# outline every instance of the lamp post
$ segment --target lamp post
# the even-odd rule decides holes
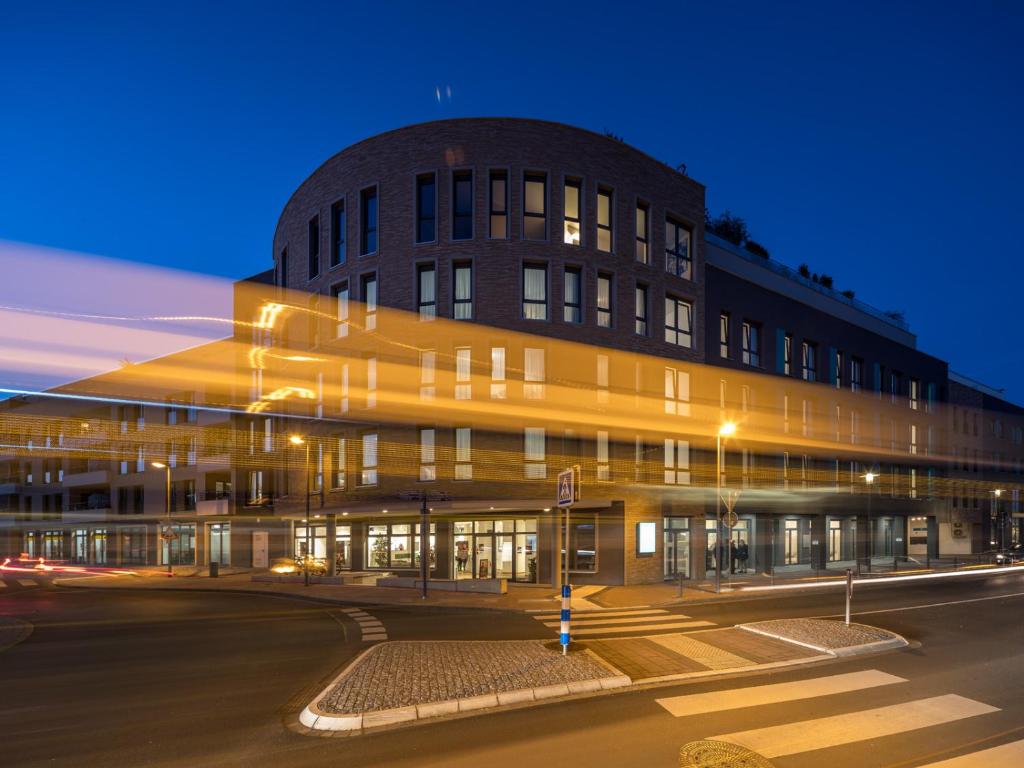
[[[722,491],[722,451],[723,439],[735,434],[736,426],[734,422],[726,422],[720,426],[716,436],[716,546],[715,582],[716,593],[720,593],[721,584],[722,556],[723,549],[722,544],[722,517],[721,513]]]
[[[867,486],[868,501],[867,505],[868,517],[868,570],[870,573],[873,556],[873,544],[874,536],[872,510],[872,486],[876,477],[875,473],[869,471],[863,476]]]
[[[290,443],[297,446],[301,445],[305,445],[305,519],[306,547],[303,561],[304,579],[304,585],[308,587],[310,583],[309,564],[311,544],[310,534],[311,530],[310,509],[310,475],[309,452],[309,442],[301,436],[297,435],[292,435],[288,438]]]
[[[420,512],[421,519],[420,526],[419,557],[420,561],[420,571],[422,583],[421,594],[421,599],[427,599],[428,591],[429,565],[429,538],[430,534],[429,515],[431,510],[428,506],[428,501],[449,501],[450,497],[448,493],[441,491],[434,491],[417,490],[413,491],[405,491],[399,494],[399,498],[405,500],[417,500],[421,501]]]
[[[1002,489],[993,489],[992,513],[999,531],[998,542],[1000,551],[1005,550],[1005,526],[999,514],[999,501],[1002,493]]]
[[[169,538],[172,534],[171,527],[171,474],[169,464],[161,462],[151,462],[151,467],[165,470],[165,503],[166,523],[165,536]],[[171,541],[174,539],[161,537],[167,542],[168,551],[167,556],[167,574],[169,578],[173,575],[171,557]]]

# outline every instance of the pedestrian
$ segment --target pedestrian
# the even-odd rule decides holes
[[[749,555],[749,548],[747,543],[741,538],[737,547],[737,557],[739,561],[740,571],[742,573],[747,573],[747,563]]]
[[[737,558],[737,553],[738,549],[735,541],[730,541],[729,548],[730,566],[730,574],[736,574]]]

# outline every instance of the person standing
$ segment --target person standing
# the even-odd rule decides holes
[[[743,573],[747,573],[747,563],[749,555],[749,548],[747,543],[741,538],[736,550],[736,555],[739,562],[740,572]]]

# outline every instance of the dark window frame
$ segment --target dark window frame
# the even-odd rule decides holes
[[[318,212],[310,218],[307,225],[307,251],[308,255],[307,268],[307,280],[312,280],[320,276],[320,217]]]
[[[583,222],[584,203],[583,190],[583,183],[580,178],[568,176],[563,179],[563,227],[562,244],[572,247],[583,247],[584,243]],[[570,187],[576,191],[577,203],[577,215],[574,219],[568,214],[567,199],[568,195],[567,191]],[[565,225],[570,222],[576,225],[578,236],[578,243],[567,242],[565,238]]]
[[[634,260],[645,265],[650,265],[650,205],[642,200],[637,200],[634,216],[635,239]],[[644,227],[642,233],[637,225],[637,219],[640,211],[644,212]],[[643,250],[643,258],[640,258],[639,253],[642,244]]]
[[[549,277],[549,266],[545,263],[531,263],[527,262],[522,264],[521,273],[521,285],[522,299],[521,310],[523,319],[535,321],[550,321],[550,316],[549,306],[550,302]],[[541,270],[544,275],[544,300],[527,299],[526,292],[526,280],[527,270]],[[543,306],[544,310],[543,317],[530,317],[526,310],[528,305],[537,306]]]
[[[416,214],[414,240],[414,244],[429,244],[438,242],[437,221],[438,205],[437,182],[437,176],[436,172],[431,171],[417,174],[415,178],[415,210]],[[431,188],[429,199],[431,210],[428,214],[424,212],[424,191],[427,187]],[[429,237],[424,236],[424,226],[429,226]]]
[[[575,324],[582,324],[583,320],[582,302],[583,294],[583,270],[580,266],[566,265],[563,272],[563,322]],[[575,302],[570,302],[568,294],[569,274],[575,275],[576,293]],[[569,317],[570,311],[575,317]]]
[[[595,247],[598,252],[615,254],[614,239],[614,229],[615,201],[613,188],[605,185],[599,185],[596,190],[595,205],[595,217],[596,232]],[[601,217],[602,197],[607,197],[607,224],[601,224]],[[606,249],[601,247],[602,232],[607,232],[608,241]]]
[[[488,169],[488,239],[497,240],[509,240],[509,182],[510,174],[508,169]],[[494,184],[497,180],[503,182],[503,194],[501,202],[502,207],[499,211],[495,207]],[[494,235],[494,216],[504,217],[503,233],[499,236]]]
[[[665,331],[665,341],[676,346],[693,349],[694,334],[693,319],[693,303],[686,299],[670,294],[665,295],[666,311],[664,323]],[[688,309],[689,323],[689,331],[684,331],[679,325],[679,311],[681,305]],[[673,324],[669,324],[670,319],[667,309],[668,302],[673,302],[673,310],[671,319]],[[681,337],[689,337],[689,344],[680,344],[678,340]],[[669,332],[674,335],[675,341],[668,338]]]
[[[549,205],[548,174],[541,172],[525,172],[523,176],[522,195],[522,239],[537,242],[549,241],[548,215]],[[543,213],[529,211],[527,207],[527,185],[531,183],[540,183],[543,191]],[[543,222],[543,237],[528,237],[527,230],[527,220],[538,220]]]
[[[344,197],[331,204],[331,252],[329,262],[331,269],[340,266],[346,263],[347,255],[346,251],[347,247],[347,220],[346,201]]]
[[[415,270],[416,282],[416,310],[420,321],[437,319],[438,313],[438,270],[436,262],[424,262],[416,264]],[[423,277],[428,272],[433,274],[433,301],[425,301],[423,297]],[[430,310],[425,313],[425,309]]]
[[[614,277],[612,273],[602,271],[598,273],[595,294],[595,303],[596,323],[598,327],[603,328],[610,329],[614,327],[614,292],[615,288]],[[607,281],[607,306],[601,306],[601,284],[602,280]],[[601,322],[603,318],[605,322]]]
[[[666,214],[666,240],[665,244],[666,264],[665,268],[668,273],[683,279],[694,279],[693,251],[694,243],[694,234],[693,229],[674,216]],[[679,254],[680,239],[679,232],[686,232],[688,247],[685,254]],[[673,227],[674,237],[674,242],[670,244],[667,232],[669,226]],[[685,264],[685,268],[680,270],[681,264]]]
[[[452,171],[451,188],[451,220],[452,226],[451,239],[455,241],[473,240],[474,236],[474,201],[475,192],[474,175],[472,169],[462,169]],[[469,187],[468,201],[469,207],[468,212],[460,210],[459,202],[458,185],[468,180]],[[460,235],[460,224],[468,227],[468,234]]]
[[[457,320],[470,320],[474,319],[474,309],[473,305],[474,293],[474,270],[472,261],[455,261],[452,266],[452,292],[453,318]],[[459,298],[457,290],[457,282],[458,274],[460,269],[468,269],[470,274],[469,283],[469,289],[470,293],[468,298]],[[468,306],[468,314],[462,317],[459,316],[459,308]]]
[[[380,251],[379,233],[379,189],[377,185],[373,185],[360,190],[360,257],[372,256]],[[373,219],[371,223],[369,213],[369,205],[372,200],[373,206]]]
[[[649,287],[645,284],[638,283],[635,287],[634,298],[635,326],[635,331],[636,335],[647,337],[649,333]],[[638,308],[642,308],[642,314],[636,311]]]

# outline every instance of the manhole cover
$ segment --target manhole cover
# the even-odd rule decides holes
[[[710,740],[702,740],[689,743],[680,748],[680,768],[773,768],[772,764],[764,757],[741,746],[726,742]]]

